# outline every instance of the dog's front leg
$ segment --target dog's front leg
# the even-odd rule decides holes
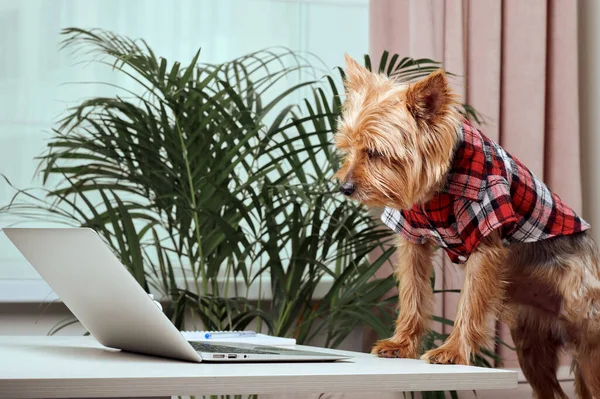
[[[489,321],[491,317],[497,317],[504,297],[504,272],[506,265],[508,250],[503,247],[498,234],[493,233],[481,243],[476,252],[472,254],[466,264],[466,275],[458,306],[458,311],[453,330],[444,344],[437,348],[426,352],[421,358],[433,363],[442,364],[469,364],[472,355],[488,344],[492,334]]]
[[[371,352],[383,357],[416,358],[418,353],[419,340],[427,329],[433,306],[434,298],[430,280],[433,271],[432,260],[434,249],[432,245],[428,244],[418,245],[409,242],[398,236],[397,250],[398,258],[396,273],[399,283],[399,303],[400,311],[396,323],[395,333],[391,338],[378,341]]]

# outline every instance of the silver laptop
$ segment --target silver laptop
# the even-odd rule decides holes
[[[4,232],[12,242],[95,339],[105,346],[131,352],[195,362],[207,361],[220,362],[334,361],[351,358],[326,353],[280,348],[267,346],[231,343],[213,343],[187,341],[147,294],[94,230],[86,228],[40,229],[36,228],[3,228]]]

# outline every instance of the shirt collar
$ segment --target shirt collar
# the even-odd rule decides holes
[[[452,195],[466,198],[475,201],[481,201],[487,187],[487,178],[491,165],[492,157],[489,142],[485,141],[480,132],[465,119],[459,128],[459,141],[455,151],[450,170],[447,176],[446,182],[441,191]]]

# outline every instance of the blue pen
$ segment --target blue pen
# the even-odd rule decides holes
[[[238,332],[218,332],[206,333],[205,335],[205,339],[218,338],[229,338],[248,337],[252,337],[256,336],[256,333],[251,331],[242,331]]]

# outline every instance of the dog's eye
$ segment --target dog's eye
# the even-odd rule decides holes
[[[381,153],[375,150],[371,149],[367,149],[366,152],[368,157],[372,159],[374,158],[378,158],[383,156]]]

